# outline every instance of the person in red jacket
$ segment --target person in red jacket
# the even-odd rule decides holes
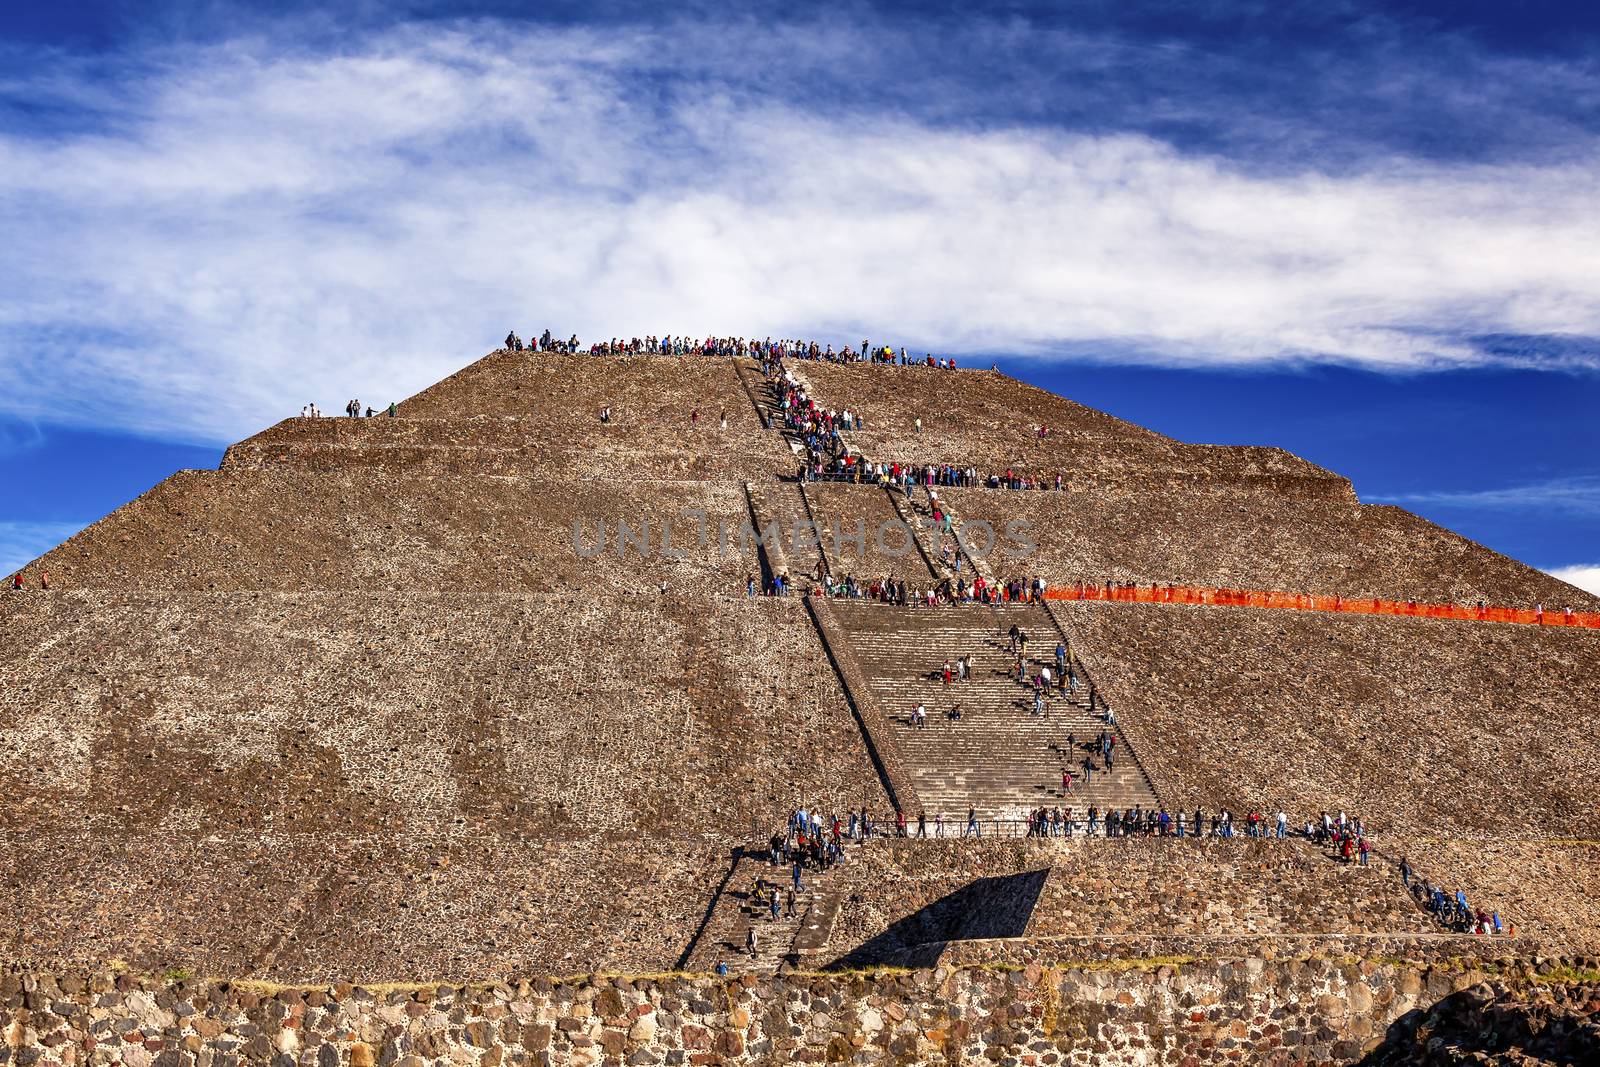
[[[21,573],[18,572],[13,575],[11,582],[11,588],[15,591],[19,591],[23,589],[23,579]]]

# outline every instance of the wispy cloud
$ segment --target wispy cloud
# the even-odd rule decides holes
[[[0,575],[8,578],[21,567],[72,536],[85,526],[87,522],[46,522],[0,521]]]
[[[15,422],[17,421],[0,420],[0,456],[5,456],[28,452],[42,445],[45,439],[43,432],[37,423],[30,421]]]
[[[1372,497],[1373,502],[1461,510],[1515,510],[1528,514],[1546,513],[1583,516],[1600,516],[1600,476],[1574,476],[1490,489],[1451,491],[1430,491]]]
[[[1600,136],[1564,127],[1563,151],[1502,162],[1362,153],[1323,170],[1201,151],[1227,137],[1178,137],[1226,72],[1160,114],[1126,112],[1129,129],[1051,123],[1039,100],[1008,122],[958,77],[930,83],[920,108],[830,102],[829,89],[768,91],[765,73],[793,64],[848,86],[858,68],[875,80],[886,28],[872,23],[768,28],[735,22],[552,29],[495,22],[401,26],[320,48],[268,30],[215,44],[18,74],[5,90],[91,119],[0,134],[0,412],[210,440],[231,439],[312,399],[335,411],[349,396],[380,404],[427,384],[489,347],[511,327],[599,336],[673,332],[886,337],[925,350],[1123,358],[1196,365],[1325,361],[1406,370],[1494,363],[1599,367],[1600,323]],[[1069,54],[1086,80],[1096,58],[1120,71],[1126,46],[1103,36],[1040,42],[985,22],[982,39],[1025,69],[1049,68],[1032,50]],[[1588,85],[1581,67],[1524,72],[1536,84]],[[1492,348],[1474,338],[1510,336],[1519,344]]]
[[[1600,564],[1587,564],[1550,568],[1547,572],[1559,579],[1595,595],[1600,596]]]

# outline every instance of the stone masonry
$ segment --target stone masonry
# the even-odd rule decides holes
[[[1348,1063],[1381,1046],[1398,1020],[1493,978],[1504,988],[1530,994],[1567,988],[1573,974],[1592,974],[1593,960],[1551,962],[1538,971],[1512,961],[1381,962],[1235,959],[1113,962],[1091,967],[946,968],[897,973],[729,978],[663,976],[539,979],[481,985],[279,987],[248,983],[137,980],[126,974],[11,974],[0,980],[0,1021],[7,1035],[0,1062],[24,1067],[119,1065],[133,1067],[402,1067],[527,1064],[585,1067],[787,1063],[1105,1065],[1260,1063],[1274,1065]]]

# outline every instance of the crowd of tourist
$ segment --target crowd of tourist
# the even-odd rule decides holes
[[[1508,928],[1502,922],[1498,911],[1485,912],[1482,908],[1475,909],[1470,905],[1464,890],[1449,891],[1417,876],[1408,859],[1403,857],[1399,863],[1399,871],[1403,882],[1417,904],[1430,914],[1441,926],[1453,932],[1490,936],[1515,935],[1514,927]]]
[[[1079,808],[1072,805],[1032,808],[1022,820],[986,819],[972,806],[963,818],[947,819],[945,813],[918,811],[914,820],[898,809],[891,819],[880,821],[864,808],[841,815],[802,808],[793,811],[782,831],[771,835],[765,857],[771,865],[789,869],[794,887],[802,889],[804,872],[825,872],[843,859],[845,845],[879,837],[926,839],[985,836],[983,827],[1013,829],[1030,838],[1068,838],[1078,835],[1110,837],[1150,837],[1230,839],[1302,839],[1327,848],[1330,859],[1365,867],[1371,851],[1361,819],[1326,813],[1294,826],[1286,812],[1252,808],[1241,816],[1225,807],[1209,814],[1204,808],[1170,810],[1164,806],[1102,807],[1094,803]],[[1406,860],[1400,862],[1401,877],[1419,901],[1446,899],[1434,887],[1416,879]],[[1085,745],[1110,747],[1105,733]],[[1440,906],[1440,912],[1455,920],[1460,912]]]
[[[355,418],[371,418],[379,414],[378,410],[373,408],[369,405],[364,407],[358,399],[352,399],[345,405],[344,410],[346,417]],[[313,402],[304,405],[300,411],[300,418],[323,418],[323,413],[318,405]],[[392,401],[382,413],[392,418],[397,416],[397,406]]]
[[[954,357],[935,357],[929,352],[920,357],[910,354],[904,346],[875,345],[864,339],[858,349],[847,344],[836,350],[832,344],[795,339],[749,338],[738,336],[711,336],[700,338],[676,335],[612,338],[582,346],[575,334],[565,341],[555,338],[547,328],[536,339],[525,342],[513,331],[507,334],[503,347],[508,350],[573,354],[585,352],[591,355],[648,355],[740,357],[767,360],[786,358],[819,360],[840,363],[873,363],[956,369]]]
[[[981,472],[973,465],[928,464],[901,466],[895,463],[895,473],[889,480],[892,484],[908,486],[913,484],[925,487],[974,488],[1020,490],[1051,489],[1059,491],[1067,487],[1065,473],[1058,471],[1050,476],[1021,471],[1010,466],[1003,471]]]
[[[873,579],[858,578],[852,574],[835,575],[826,572],[814,576],[814,590],[836,598],[869,600],[902,606],[917,605],[989,604],[1030,603],[1042,597],[1043,581],[1034,577],[989,581],[977,576],[969,585],[964,577],[945,578],[922,587],[913,588],[905,581],[889,575]],[[792,590],[793,582],[786,577],[780,584],[784,591]],[[747,589],[754,595],[753,579],[747,582]],[[775,583],[769,582],[766,589],[771,593]]]
[[[1236,836],[1258,839],[1302,838],[1330,848],[1330,857],[1345,863],[1367,865],[1370,849],[1359,819],[1347,820],[1342,812],[1336,819],[1323,812],[1321,824],[1309,819],[1301,826],[1291,827],[1288,814],[1281,810],[1271,813],[1254,807],[1241,816],[1226,808],[1209,814],[1202,808],[1170,811],[1164,806],[1147,808],[1140,804],[1120,810],[1113,808],[1103,811],[1091,804],[1079,816],[1073,807],[1041,807],[1028,812],[1026,837],[1070,837],[1079,832],[1114,837],[1129,836],[1232,839]],[[1108,739],[1104,732],[1098,742],[1104,745]],[[1063,795],[1070,795],[1070,787],[1063,787]]]

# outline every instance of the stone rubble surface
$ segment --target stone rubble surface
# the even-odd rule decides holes
[[[695,981],[552,983],[508,998],[322,991],[280,1001],[230,986],[176,1021],[56,985],[103,1027],[29,999],[52,971],[100,975],[105,966],[299,982],[481,981],[601,970],[663,972],[689,951],[740,846],[761,843],[795,805],[888,815],[885,789],[808,606],[743,595],[763,561],[749,545],[696,544],[690,508],[737,530],[757,507],[873,527],[897,512],[881,488],[793,485],[794,453],[758,415],[752,365],[724,359],[601,358],[496,352],[377,419],[290,419],[230,448],[219,471],[183,471],[23,569],[27,591],[0,599],[1,906],[6,955],[20,967],[4,1055],[31,1062],[187,1067],[536,1062],[940,1061],[961,1055],[1003,1062],[1202,1062],[1245,1050],[1270,1061],[1279,1036],[1317,1063],[1339,1059],[1378,1031],[1336,1035],[1333,999],[1357,987],[1331,958],[1249,997],[1224,963],[1200,986],[1174,973],[1149,986],[1095,972],[1013,988],[1013,971],[814,978],[763,986]],[[1583,843],[1600,755],[1591,721],[1600,645],[1584,632],[1279,612],[1066,604],[1060,615],[1160,796],[1208,809],[1284,802],[1294,814],[1340,805],[1369,819],[1387,861],[1408,850],[1419,869],[1504,910],[1530,944],[1587,952],[1599,925],[1593,846]],[[875,459],[1066,472],[1071,493],[946,491],[960,518],[1028,519],[1039,551],[1018,569],[1061,583],[1090,578],[1279,586],[1313,593],[1593,606],[1575,590],[1395,509],[1360,506],[1345,479],[1279,450],[1187,445],[986,371],[806,365],[820,402],[861,412],[867,425],[850,439]],[[846,955],[922,909],[991,878],[1039,874],[1033,907],[1002,900],[992,923],[963,911],[917,936],[957,934],[1005,962],[1099,937],[1102,963],[1118,944],[1215,946],[1228,937],[1279,956],[1301,935],[1333,958],[1339,938],[1395,938],[1415,955],[1428,938],[1382,871],[1353,875],[1283,852],[1158,852],[1070,846],[1013,861],[979,849],[865,850],[825,894],[808,953]],[[921,557],[877,555],[859,573],[931,578]],[[629,998],[627,1011],[576,1015],[577,990]],[[620,523],[652,528],[652,552],[617,552]],[[904,768],[890,729],[873,738],[881,767]],[[600,522],[612,540],[598,556],[579,550]],[[126,973],[96,996],[132,997]],[[922,951],[898,933],[877,947]],[[680,556],[658,550],[668,521]]]

